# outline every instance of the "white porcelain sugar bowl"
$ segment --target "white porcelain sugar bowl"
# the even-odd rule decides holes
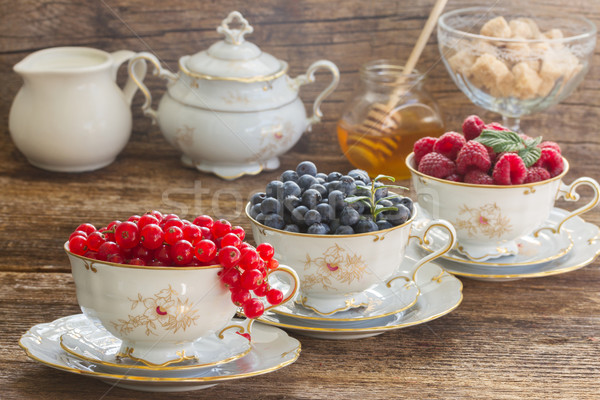
[[[324,98],[334,91],[339,81],[339,71],[335,64],[326,60],[318,60],[311,65],[305,74],[291,79],[287,74],[288,64],[259,49],[255,44],[245,41],[244,36],[254,30],[238,11],[233,11],[216,30],[224,35],[225,39],[196,54],[179,58],[179,71],[175,74],[162,67],[157,57],[149,53],[139,53],[129,61],[129,74],[147,98],[142,108],[144,113],[157,123],[168,142],[183,153],[182,160],[184,164],[205,172],[211,172],[225,179],[234,179],[247,174],[256,174],[265,169],[274,169],[280,166],[278,157],[291,148],[305,131],[322,118],[320,106]],[[329,70],[332,75],[332,81],[315,100],[313,107],[313,115],[308,117],[298,92],[302,85],[313,82],[315,71],[322,68]],[[167,89],[156,110],[152,109],[152,97],[142,78],[136,75],[136,63],[150,62],[155,67],[154,74],[168,80]],[[237,21],[238,30],[231,27]]]

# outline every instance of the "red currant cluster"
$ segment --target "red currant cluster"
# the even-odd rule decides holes
[[[258,318],[264,311],[264,304],[258,297],[264,297],[272,305],[281,304],[284,295],[280,290],[271,288],[266,279],[269,271],[277,269],[280,263],[273,257],[275,251],[270,244],[264,243],[255,248],[244,240],[245,232],[241,226],[232,226],[229,221],[222,219],[214,221],[210,216],[204,215],[198,216],[191,222],[172,214],[164,215],[158,211],[151,211],[141,216],[133,215],[123,222],[116,220],[97,230],[94,225],[87,223],[79,225],[69,238],[69,249],[72,253],[101,261],[142,266],[206,266],[219,264],[224,268],[219,273],[222,281],[231,292],[232,303],[243,308],[245,315],[250,318]],[[253,298],[251,291],[257,296]]]

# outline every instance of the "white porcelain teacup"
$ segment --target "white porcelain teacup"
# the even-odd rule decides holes
[[[413,152],[406,158],[406,164],[411,172],[413,188],[417,192],[419,206],[427,218],[442,218],[450,222],[457,231],[457,251],[474,261],[482,261],[508,255],[514,255],[518,253],[517,239],[530,234],[536,236],[544,228],[552,233],[559,233],[567,220],[590,210],[598,204],[600,197],[600,187],[594,179],[586,177],[578,178],[569,185],[565,185],[561,180],[568,173],[569,165],[564,157],[564,170],[560,175],[544,181],[527,184],[502,186],[494,185],[480,185],[449,181],[429,176],[417,171],[413,161]],[[578,201],[580,197],[575,190],[580,186],[590,186],[594,193],[593,198],[586,204],[568,215],[556,225],[550,226],[545,225],[556,200],[562,198],[568,201]]]
[[[198,354],[194,342],[215,334],[222,339],[225,331],[236,330],[242,334],[251,333],[252,319],[246,319],[238,323],[232,321],[237,309],[231,300],[230,291],[222,283],[218,275],[222,269],[220,265],[193,267],[154,267],[126,265],[100,261],[73,254],[68,250],[68,242],[64,245],[71,264],[78,302],[84,314],[91,320],[100,324],[113,335],[123,341],[119,353],[119,357],[127,357],[150,366],[163,366],[191,359],[202,361],[202,354]],[[289,287],[284,297],[283,304],[294,296],[298,287],[298,277],[292,269],[282,265],[270,274],[287,275]]]
[[[411,226],[416,213],[405,223],[389,229],[365,233],[348,235],[319,235],[289,232],[268,227],[249,217],[249,203],[246,208],[246,213],[252,224],[253,237],[257,244],[267,242],[274,246],[276,259],[293,268],[300,278],[300,289],[296,301],[322,315],[329,315],[352,308],[359,307],[365,303],[366,290],[384,282],[389,287],[394,280],[414,281],[414,274],[420,267],[452,249],[456,242],[454,229],[448,222],[440,220],[432,221],[420,231],[419,236],[411,236]],[[448,230],[447,243],[414,264],[412,276],[406,276],[406,272],[397,271],[404,258],[405,250],[409,239],[414,237],[421,241],[425,240],[427,233],[435,227]]]

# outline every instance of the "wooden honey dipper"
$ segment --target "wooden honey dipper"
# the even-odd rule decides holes
[[[400,123],[400,115],[395,115],[391,113],[398,102],[404,93],[401,86],[391,94],[389,101],[385,104],[374,104],[369,111],[365,120],[356,130],[359,134],[379,136],[388,134],[396,128]],[[410,75],[418,61],[438,19],[448,0],[437,0],[432,9],[424,27],[403,69],[402,74],[395,82],[396,85],[402,85],[405,81],[407,76]]]

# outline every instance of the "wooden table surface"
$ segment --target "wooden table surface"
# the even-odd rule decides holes
[[[26,2],[0,0],[0,399],[163,399],[168,395],[113,388],[97,380],[51,369],[28,358],[18,344],[19,337],[33,325],[80,312],[67,258],[61,246],[80,222],[100,224],[152,209],[188,216],[207,212],[249,228],[249,223],[240,213],[241,202],[221,190],[235,191],[241,200],[299,162],[310,158],[324,171],[351,169],[336,143],[335,124],[356,83],[358,66],[369,60],[386,57],[405,59],[434,1],[301,0],[292,2],[273,0],[254,2],[224,0],[219,2],[138,0],[76,1],[35,0]],[[205,49],[218,38],[214,29],[230,10],[240,9],[255,27],[255,33],[248,37],[264,50],[290,62],[292,77],[302,73],[315,59],[328,58],[339,66],[343,77],[337,91],[323,104],[324,121],[310,132],[282,159],[281,169],[229,182],[181,166],[177,153],[140,112],[141,96],[137,94],[133,107],[134,124],[131,140],[113,164],[95,172],[72,174],[47,172],[31,166],[13,143],[8,132],[9,105],[23,82],[11,67],[29,53],[42,48],[64,45],[83,45],[113,51],[124,48],[153,51],[173,69],[179,56]],[[170,394],[168,398],[305,398],[345,399],[350,398],[533,398],[600,399],[600,265],[597,261],[586,267],[563,275],[506,282],[486,282],[464,279],[464,299],[460,307],[445,317],[420,325],[354,341],[319,340],[293,334],[302,342],[302,353],[296,363],[273,373],[224,383],[202,391]],[[600,52],[596,50],[592,69],[575,93],[552,109],[523,119],[524,132],[559,142],[571,164],[566,183],[580,176],[600,177],[598,126],[600,122]],[[431,39],[417,68],[429,71],[426,86],[441,106],[448,129],[457,130],[464,116],[478,112],[488,121],[498,117],[476,107],[455,87],[440,61],[435,37]],[[531,1],[532,6],[552,12],[583,14],[600,24],[600,2],[579,0]],[[303,89],[302,98],[308,108],[320,90],[319,83]],[[148,79],[156,98],[164,92],[163,81]],[[600,225],[600,214],[596,208],[583,217],[588,221]],[[477,1],[452,0],[447,8],[477,5]],[[197,185],[210,190],[200,196]],[[496,4],[520,4],[516,1],[501,1]]]

